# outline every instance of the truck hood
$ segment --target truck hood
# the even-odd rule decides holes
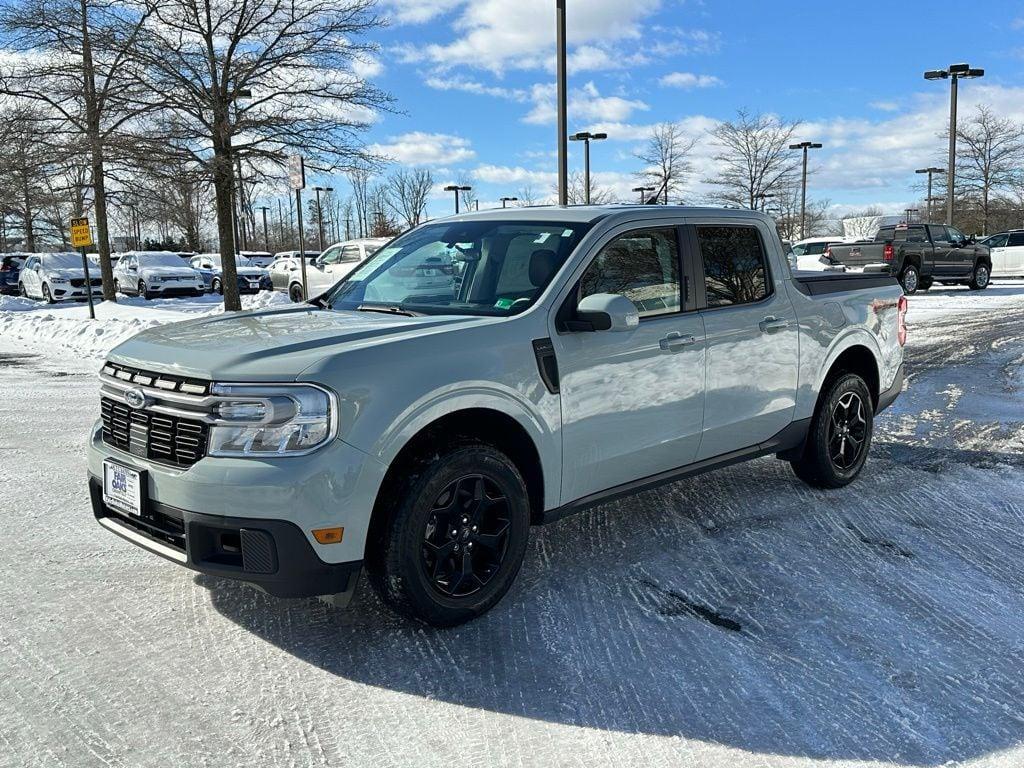
[[[309,306],[227,314],[159,326],[145,330],[114,348],[109,357],[113,361],[143,370],[223,381],[294,380],[307,368],[329,356],[367,345],[419,334],[431,329],[493,321],[495,318],[464,316],[436,316],[418,317],[394,316],[373,312],[325,310]]]

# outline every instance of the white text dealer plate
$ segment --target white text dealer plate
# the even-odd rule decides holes
[[[119,511],[137,516],[141,514],[142,502],[142,485],[140,472],[110,460],[103,460],[103,503]]]

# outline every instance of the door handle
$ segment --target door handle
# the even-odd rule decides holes
[[[684,335],[678,332],[671,332],[659,341],[659,348],[664,351],[673,351],[677,349],[695,344],[697,339],[692,335]]]
[[[785,329],[788,327],[788,321],[784,318],[780,318],[772,316],[766,316],[759,324],[759,328],[762,333],[775,333]]]

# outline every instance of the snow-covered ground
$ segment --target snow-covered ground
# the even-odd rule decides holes
[[[451,766],[852,766],[1024,766],[1024,283],[998,283],[983,293],[947,288],[911,298],[908,389],[880,421],[866,475],[848,489],[825,493],[800,485],[784,463],[764,458],[610,504],[534,532],[522,576],[504,602],[478,622],[450,631],[429,630],[392,617],[365,588],[344,613],[312,600],[275,600],[242,585],[197,576],[113,537],[94,523],[87,501],[82,444],[97,411],[96,357],[136,319],[140,326],[217,308],[208,301],[100,308],[101,338],[90,338],[79,307],[0,313],[0,462],[6,480],[0,487],[0,766]]]

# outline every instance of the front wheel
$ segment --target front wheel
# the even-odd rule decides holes
[[[434,626],[445,627],[464,623],[488,611],[504,596],[517,576],[526,551],[530,519],[528,495],[524,480],[514,463],[498,449],[477,440],[462,439],[412,468],[383,501],[378,513],[385,515],[371,542],[366,568],[374,589],[395,611]]]
[[[142,297],[148,300],[153,298],[153,294],[150,293],[147,289],[144,281],[140,280],[138,284],[137,289],[138,296]]]
[[[291,285],[289,289],[289,298],[294,303],[301,303],[304,299],[303,288],[297,283]]]
[[[47,304],[51,304],[55,303],[55,302],[48,284],[43,284],[42,289],[42,295],[43,299]]]
[[[905,267],[901,273],[899,281],[903,288],[906,295],[911,295],[915,293],[920,286],[920,276],[918,268],[915,265],[911,264]]]
[[[211,286],[211,291],[219,295],[223,295],[223,288],[222,284],[220,280],[214,279]]]
[[[871,441],[873,428],[873,401],[867,385],[859,375],[848,372],[832,382],[820,403],[812,421],[803,453],[799,459],[790,462],[795,474],[807,484],[820,488],[837,488],[847,485],[857,477],[865,464]]]
[[[987,265],[978,262],[974,269],[971,280],[968,284],[971,290],[984,290],[988,285],[990,281],[990,271]]]

